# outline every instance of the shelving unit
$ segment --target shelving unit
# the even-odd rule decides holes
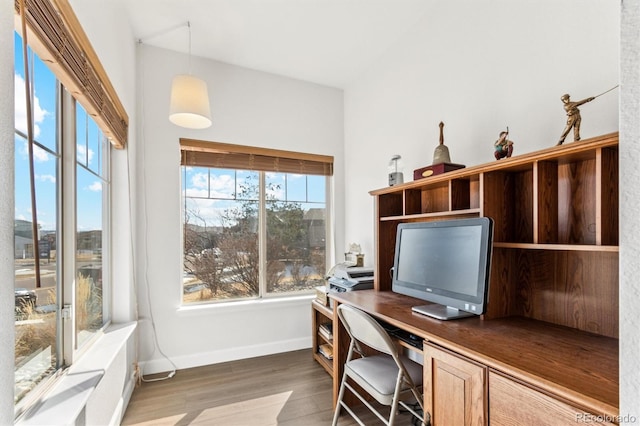
[[[315,300],[313,300],[311,304],[312,308],[312,334],[313,356],[316,361],[333,377],[333,359],[331,359],[322,354],[320,350],[321,345],[327,345],[333,352],[333,340],[332,335],[328,337],[319,330],[322,325],[327,325],[333,334],[333,311],[328,307]]]
[[[618,133],[606,135],[493,162],[370,192],[375,198],[375,289],[379,291],[391,290],[389,270],[393,265],[397,224],[405,222],[430,221],[485,216],[494,219],[494,240],[489,298],[485,319],[519,316],[614,338],[618,338]]]
[[[336,307],[341,303],[354,306],[399,329],[423,338],[424,400],[432,425],[465,424],[568,424],[585,415],[601,416],[600,424],[613,425],[619,413],[618,340],[619,251],[618,216],[619,204],[618,133],[605,135],[369,192],[374,197],[375,267],[374,290],[338,293],[331,296]],[[423,301],[392,292],[389,270],[393,265],[397,227],[399,223],[459,219],[469,217],[491,217],[494,222],[494,238],[487,310],[483,316],[450,321],[440,321],[413,313],[411,307]],[[334,323],[333,391],[335,405],[349,337],[341,324]]]

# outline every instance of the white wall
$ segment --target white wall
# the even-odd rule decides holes
[[[620,415],[635,416],[634,424],[640,424],[640,371],[638,364],[640,349],[640,318],[637,313],[640,302],[640,261],[640,215],[640,186],[636,184],[640,179],[640,171],[638,167],[640,160],[640,89],[640,3],[627,1],[622,4],[621,35],[621,59],[620,63],[622,91],[620,101],[620,280]],[[629,416],[624,424],[632,424]]]
[[[514,156],[555,145],[567,120],[559,96],[568,92],[574,101],[598,94],[618,84],[619,4],[606,0],[532,0],[526,1],[494,0],[466,1],[436,1],[418,23],[362,76],[345,90],[345,133],[346,233],[347,241],[361,241],[368,259],[372,262],[373,248],[373,202],[367,191],[388,186],[387,165],[393,153],[403,156],[405,181],[413,181],[413,170],[432,163],[434,150],[439,140],[439,122],[444,121],[444,140],[449,149],[452,162],[470,166],[493,161],[493,143],[507,126],[515,143]],[[618,130],[618,89],[582,106],[582,138]]]
[[[15,214],[14,199],[14,74],[13,12],[14,3],[9,1],[1,1],[0,6],[0,201],[0,342],[13,342],[15,338],[13,289],[14,277],[14,231],[13,227]],[[14,357],[14,350],[13,345],[3,343],[0,347],[0,424],[4,425],[13,423]]]
[[[311,334],[309,297],[286,301],[262,301],[181,308],[182,257],[181,234],[181,201],[179,139],[182,137],[335,156],[335,173],[337,224],[341,224],[343,191],[343,93],[339,90],[194,57],[191,72],[208,83],[213,120],[213,126],[204,130],[189,130],[180,128],[167,121],[171,81],[174,75],[188,72],[188,59],[185,55],[143,44],[139,47],[139,85],[140,132],[136,148],[136,191],[137,235],[136,264],[141,324],[141,356],[145,373],[172,370],[172,362],[181,368],[308,347],[311,343]],[[342,252],[344,243],[340,226],[336,245]],[[151,320],[153,316],[158,343],[156,348]]]

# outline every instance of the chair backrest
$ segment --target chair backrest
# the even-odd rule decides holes
[[[366,313],[349,305],[342,304],[338,306],[338,315],[351,338],[381,352],[391,355],[396,359],[398,355],[398,351],[392,340],[384,328],[374,319]]]

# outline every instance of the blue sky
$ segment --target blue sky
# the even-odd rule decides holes
[[[56,79],[46,65],[36,57],[32,65],[31,82],[34,93],[33,111],[34,123],[33,135],[35,140],[52,152],[35,146],[34,155],[38,222],[43,230],[53,230],[56,226],[56,170],[57,162],[54,154],[58,152],[56,145]],[[102,193],[102,185],[100,179],[82,167],[77,167],[77,183],[78,189],[77,204],[78,216],[77,221],[78,231],[102,229],[101,213]],[[97,155],[102,135],[92,119],[87,120],[86,111],[77,103],[77,161],[95,173],[100,173],[101,164]],[[26,140],[16,135],[15,158],[15,218],[31,221],[32,213],[30,194],[28,151]],[[22,51],[22,39],[16,34],[14,39],[15,59],[15,123],[18,130],[27,134],[24,67]]]
[[[257,172],[228,170],[220,169],[211,169],[196,167],[183,167],[183,192],[187,197],[187,209],[196,211],[199,217],[206,222],[207,226],[216,225],[221,225],[220,218],[221,213],[235,204],[235,194],[241,194],[240,185],[248,179],[258,182]],[[326,188],[324,176],[303,175],[282,173],[266,173],[266,183],[268,199],[293,202],[299,203],[305,211],[311,208],[325,208]],[[246,199],[258,200],[258,193],[248,195]],[[204,225],[198,221],[193,222],[197,224]]]

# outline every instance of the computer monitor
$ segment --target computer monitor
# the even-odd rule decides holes
[[[489,282],[493,232],[493,222],[489,217],[428,222],[402,223],[398,225],[392,277],[392,291],[424,300],[432,303],[413,307],[412,311],[445,320],[483,314],[486,308]]]

